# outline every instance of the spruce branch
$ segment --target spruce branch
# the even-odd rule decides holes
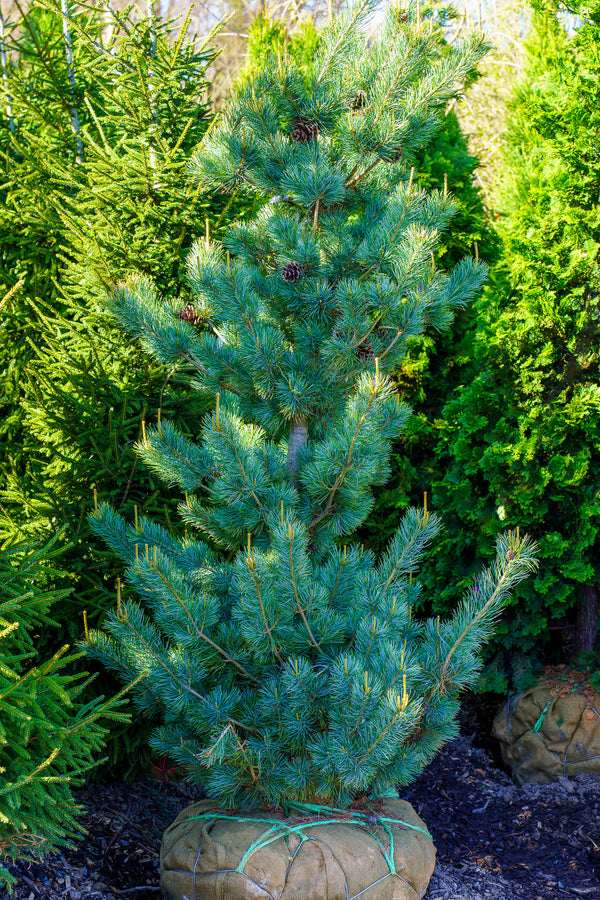
[[[61,4],[66,57],[68,77],[71,90],[71,107],[70,111],[72,130],[76,138],[77,148],[77,157],[80,164],[83,164],[84,158],[84,152],[80,126],[78,109],[75,103],[75,97],[77,89],[77,84],[73,59],[72,42],[70,30],[70,18],[68,0],[61,0]]]
[[[3,13],[0,7],[0,65],[2,69],[2,82],[4,91],[6,106],[6,112],[10,133],[15,135],[15,125],[12,106],[13,100],[9,85],[5,32],[5,22]]]
[[[115,56],[100,43],[93,38],[90,33],[79,24],[76,19],[69,18],[69,28],[73,30],[79,37],[85,41],[98,53],[107,57],[115,63]],[[107,5],[110,10],[111,17],[117,21],[119,26],[126,34],[130,35],[131,33],[127,23],[126,18],[113,9],[111,0],[107,0]],[[51,0],[37,0],[38,3],[49,12],[54,12],[56,8],[53,4]],[[135,69],[121,56],[118,60],[118,65],[123,68],[133,72]]]

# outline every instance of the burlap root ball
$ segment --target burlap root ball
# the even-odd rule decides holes
[[[237,814],[214,811],[214,801],[203,801],[186,807],[164,834],[160,859],[161,887],[167,900],[293,900],[346,900],[360,894],[361,900],[420,900],[425,893],[435,865],[435,848],[423,822],[407,801],[385,798],[375,817],[335,821],[331,824],[322,824],[315,818],[286,818],[275,813]],[[244,821],[232,819],[235,814]]]
[[[557,780],[559,776],[571,777],[579,773],[600,774],[600,695],[577,673],[568,673],[560,677],[544,678],[535,686],[519,694],[511,695],[495,717],[492,733],[499,741],[504,762],[510,767],[513,778],[517,784],[532,783],[544,784]]]

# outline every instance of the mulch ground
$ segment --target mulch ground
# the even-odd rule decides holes
[[[447,745],[414,784],[402,792],[429,826],[438,852],[437,865],[424,900],[564,900],[568,898],[600,899],[600,778],[583,775],[551,785],[515,787],[505,771],[483,746],[476,746],[477,734],[466,734]],[[75,793],[85,811],[81,821],[88,833],[76,848],[40,861],[21,859],[11,869],[19,880],[12,900],[103,900],[159,898],[159,850],[163,831],[186,805],[201,797],[197,790],[181,783],[140,780],[129,784],[91,785]]]
[[[557,900],[572,897],[600,900],[600,777],[584,775],[549,785],[526,785],[517,789],[505,772],[495,768],[488,755],[464,737],[447,746],[403,796],[408,799],[427,824],[437,849],[437,866],[426,896],[427,900]]]

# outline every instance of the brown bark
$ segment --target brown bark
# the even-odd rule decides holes
[[[577,613],[576,634],[577,650],[592,651],[594,650],[596,639],[596,619],[598,611],[598,591],[596,586],[583,585],[581,589],[581,597],[578,606]]]

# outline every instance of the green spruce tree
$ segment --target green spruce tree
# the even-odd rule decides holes
[[[10,861],[25,851],[38,856],[69,843],[74,834],[82,830],[76,819],[79,809],[71,793],[73,787],[81,783],[98,760],[108,729],[102,718],[124,723],[128,717],[121,711],[119,697],[104,705],[101,697],[90,703],[81,702],[86,678],[72,673],[72,664],[78,656],[66,656],[66,645],[48,659],[39,659],[35,647],[40,631],[54,624],[49,615],[51,605],[65,600],[65,592],[55,591],[48,587],[58,574],[57,557],[60,552],[55,539],[43,547],[12,545],[0,551],[0,884],[9,888],[15,881],[8,868]]]
[[[363,33],[374,4],[363,1],[326,26],[308,73],[285,53],[270,59],[239,91],[201,145],[195,162],[200,186],[226,192],[240,188],[268,202],[250,222],[231,225],[220,240],[200,240],[189,255],[188,268],[198,326],[176,319],[177,303],[164,303],[148,278],[140,277],[118,290],[114,314],[156,360],[171,365],[182,359],[195,370],[194,387],[217,396],[217,404],[191,441],[165,420],[148,429],[139,453],[154,472],[186,493],[180,509],[186,525],[200,534],[179,539],[146,516],[131,524],[104,503],[93,517],[94,528],[127,563],[128,596],[90,638],[89,651],[129,681],[143,676],[133,691],[140,711],[162,717],[151,744],[172,758],[221,805],[250,807],[311,800],[345,805],[358,795],[385,793],[411,780],[455,730],[458,693],[477,677],[478,653],[511,589],[534,565],[531,544],[513,534],[499,538],[496,564],[481,573],[451,619],[418,623],[411,614],[420,590],[412,576],[440,521],[425,510],[410,509],[380,560],[350,540],[373,506],[371,487],[387,479],[391,442],[401,432],[408,414],[385,372],[397,368],[410,336],[449,324],[454,311],[480,289],[486,270],[468,256],[446,275],[430,259],[456,207],[448,193],[420,191],[410,173],[415,153],[432,137],[442,108],[486,50],[476,35],[441,56],[437,37],[420,21],[417,7],[392,6],[376,40]]]
[[[106,9],[69,4],[67,44],[61,4],[51,0],[36,0],[23,16],[17,30],[5,34],[8,55],[5,99],[10,92],[14,131],[5,123],[6,202],[0,213],[4,226],[2,274],[6,291],[17,286],[5,304],[0,390],[5,408],[0,534],[36,537],[60,530],[67,546],[61,579],[54,586],[71,588],[61,607],[61,631],[49,629],[41,636],[39,651],[52,654],[66,641],[81,638],[83,609],[91,626],[96,624],[113,598],[118,574],[115,562],[91,536],[86,520],[95,495],[133,516],[136,509],[176,525],[176,505],[169,490],[139,465],[133,449],[149,415],[164,414],[186,434],[208,405],[186,391],[176,367],[160,367],[127,341],[102,309],[105,297],[134,268],[153,278],[165,298],[178,297],[182,316],[191,300],[184,277],[185,258],[193,241],[209,227],[216,235],[233,210],[239,215],[244,206],[234,197],[209,197],[185,176],[186,167],[211,118],[206,102],[206,70],[215,55],[209,45],[190,39],[187,19],[175,26],[131,8],[109,20]],[[111,741],[110,756],[119,773],[137,760],[145,729],[137,727]],[[99,666],[104,691],[114,693],[115,684]],[[78,133],[72,129],[72,102],[77,110]],[[72,69],[66,63],[67,46],[72,47]]]

